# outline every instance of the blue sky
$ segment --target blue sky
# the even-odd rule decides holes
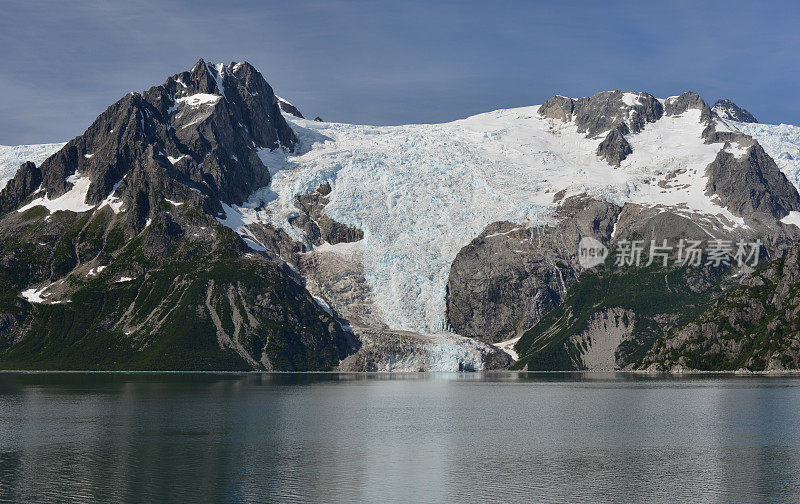
[[[67,140],[81,133],[100,112],[127,92],[162,83],[167,76],[191,67],[200,56],[210,61],[251,61],[265,76],[277,93],[293,102],[304,114],[334,121],[375,124],[447,121],[494,109],[537,104],[554,94],[583,96],[607,89],[642,90],[663,97],[694,89],[710,102],[727,96],[756,115],[763,122],[800,124],[798,85],[800,78],[800,6],[791,2],[663,2],[610,2],[580,1],[540,2],[449,2],[407,0],[399,2],[316,1],[226,1],[128,0],[124,2],[4,0],[0,29],[3,65],[0,74],[0,145]]]

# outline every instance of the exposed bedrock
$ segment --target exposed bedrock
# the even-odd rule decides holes
[[[642,130],[646,123],[655,121],[661,118],[664,111],[660,102],[648,93],[624,93],[620,91],[607,91],[598,93],[590,97],[584,97],[575,99],[556,95],[545,102],[539,109],[539,114],[545,117],[567,121],[574,121],[578,128],[578,132],[585,133],[587,137],[595,138],[620,124],[626,124],[632,132],[636,133]]]
[[[722,204],[737,216],[750,217],[758,213],[767,214],[777,219],[784,218],[791,210],[800,210],[800,197],[797,190],[780,170],[774,161],[757,142],[753,142],[746,152],[739,157],[723,149],[718,153],[716,158],[707,168],[706,172],[708,179],[707,194],[717,196]]]
[[[668,97],[664,103],[664,109],[665,115],[670,116],[680,115],[691,109],[697,109],[701,111],[700,121],[704,123],[712,121],[712,115],[711,110],[705,101],[695,92],[687,91],[678,96]]]
[[[324,208],[329,201],[328,196],[331,191],[331,186],[327,183],[319,186],[316,191],[295,197],[295,206],[301,212],[290,221],[293,226],[303,231],[305,235],[313,245],[320,245],[326,242],[333,245],[340,243],[350,243],[363,239],[363,231],[357,228],[339,223],[324,213]]]
[[[628,130],[626,124],[620,124],[615,127],[598,146],[597,155],[613,166],[619,167],[622,161],[633,152],[631,145],[624,137]]]
[[[664,110],[661,102],[648,93],[624,93],[620,91],[606,91],[587,97],[573,99],[557,95],[546,101],[539,109],[539,114],[545,117],[567,121],[574,121],[580,133],[586,133],[587,138],[595,138],[608,132],[604,141],[598,146],[597,155],[613,166],[618,166],[633,150],[625,138],[627,134],[640,132],[647,123],[656,121],[662,117]]]
[[[754,115],[745,109],[742,108],[732,101],[727,99],[720,99],[715,104],[712,109],[713,114],[722,119],[735,121],[739,122],[754,123],[758,122]]]
[[[497,342],[519,336],[550,310],[559,305],[576,278],[580,267],[577,258],[578,244],[582,236],[590,236],[608,244],[621,209],[615,205],[585,197],[577,196],[566,199],[556,213],[556,225],[536,227],[522,226],[507,222],[492,223],[476,238],[458,253],[451,267],[446,291],[446,314],[448,322],[456,333],[490,342]]]

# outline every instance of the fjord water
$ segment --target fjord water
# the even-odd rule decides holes
[[[734,501],[800,501],[800,378],[712,376],[669,378],[619,374],[419,374],[395,375],[317,374],[8,374],[0,374],[0,502],[434,502],[457,501],[599,502]]]

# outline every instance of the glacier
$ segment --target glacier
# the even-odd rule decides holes
[[[631,202],[648,206],[667,205],[688,213],[711,215],[731,229],[744,223],[705,194],[705,169],[724,145],[703,143],[699,109],[648,124],[640,134],[628,136],[635,151],[616,169],[595,156],[601,138],[586,138],[574,124],[540,117],[536,106],[499,110],[448,123],[395,126],[372,126],[314,122],[285,115],[299,139],[298,153],[269,153],[276,168],[270,186],[256,193],[239,211],[246,215],[245,222],[265,221],[285,230],[291,236],[310,245],[288,221],[297,214],[293,199],[327,182],[333,187],[325,211],[332,219],[364,230],[363,267],[377,306],[389,328],[428,334],[446,333],[445,296],[449,268],[457,253],[492,222],[505,220],[533,227],[550,222],[557,204],[553,196],[563,191],[563,197],[583,193],[620,204]],[[657,184],[671,173],[671,184]]]
[[[45,159],[63,147],[66,143],[48,143],[50,144],[27,145],[8,146],[0,145],[0,190],[5,187],[9,180],[13,178],[20,165],[27,161],[34,162],[37,166],[42,163]]]
[[[311,248],[310,242],[288,221],[297,214],[294,198],[327,183],[333,188],[325,212],[336,221],[359,228],[365,233],[359,256],[377,308],[388,328],[425,334],[450,334],[445,317],[445,294],[449,268],[457,253],[492,222],[506,220],[530,227],[550,223],[559,199],[583,193],[619,204],[629,202],[649,206],[666,205],[679,212],[706,214],[730,229],[746,224],[705,194],[705,169],[724,145],[703,143],[698,109],[647,124],[641,133],[626,136],[634,151],[616,169],[595,156],[601,138],[586,138],[573,123],[540,117],[537,106],[493,111],[449,123],[376,126],[310,121],[283,114],[300,141],[295,152],[264,150],[259,154],[273,176],[270,186],[257,190],[243,206],[225,206],[226,217],[219,220],[243,234],[251,248],[264,250],[245,226],[258,221],[270,223]],[[739,130],[757,139],[793,184],[800,187],[800,127],[732,122],[717,119],[718,129]],[[40,162],[65,144],[56,143],[14,147],[0,146],[0,174],[3,186],[23,161]],[[348,249],[326,244],[327,250]]]
[[[800,187],[800,127],[786,124],[774,125],[756,123],[733,123],[738,130],[755,138],[775,161],[781,170],[796,187]]]

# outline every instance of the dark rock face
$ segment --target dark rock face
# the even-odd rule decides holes
[[[539,114],[545,117],[575,122],[579,132],[593,138],[623,123],[634,133],[640,132],[646,123],[658,120],[663,114],[663,108],[660,102],[648,93],[638,93],[633,98],[633,106],[625,102],[625,93],[618,91],[606,91],[587,97],[575,99],[559,96],[555,96],[546,101],[539,109]]]
[[[779,371],[800,369],[800,245],[796,245],[785,258],[779,259],[742,280],[741,284],[724,296],[695,320],[667,334],[657,342],[644,358],[640,367],[657,371],[720,370]]]
[[[717,195],[724,206],[739,216],[748,217],[755,213],[766,213],[777,219],[784,218],[791,210],[800,210],[800,196],[795,188],[758,143],[754,142],[740,159],[725,150],[720,151],[715,159],[707,168],[706,173],[708,177],[707,193]]]
[[[598,146],[597,155],[609,163],[610,165],[619,167],[622,161],[633,152],[632,148],[624,136],[627,130],[627,126],[623,123],[615,127]]]
[[[716,131],[716,124],[712,122],[707,125],[701,135],[706,144],[721,143],[726,143],[735,144],[742,148],[748,148],[757,142],[750,136],[738,131]]]
[[[704,123],[712,121],[712,115],[711,110],[702,98],[696,92],[685,92],[678,96],[667,98],[664,105],[664,111],[667,116],[673,116],[682,114],[691,109],[699,109],[701,112],[700,121]]]
[[[722,119],[730,120],[739,122],[754,123],[758,122],[756,118],[748,111],[740,107],[730,100],[726,99],[719,99],[712,108],[713,114]]]
[[[237,204],[271,180],[257,149],[293,149],[297,140],[281,114],[271,88],[257,71],[247,63],[210,66],[201,60],[192,68],[143,93],[130,93],[102,113],[85,132],[38,166],[26,162],[0,194],[0,297],[19,304],[9,311],[9,301],[0,308],[0,368],[113,369],[184,369],[207,370],[238,369],[299,370],[331,369],[359,347],[352,335],[344,330],[336,316],[321,308],[281,258],[298,254],[303,248],[283,233],[263,224],[249,233],[265,243],[268,253],[256,253],[237,233],[220,223],[224,203]],[[57,198],[71,189],[73,174],[91,180],[84,203],[95,206],[85,212],[53,211],[35,205],[21,213],[15,210],[35,197]],[[320,226],[326,236],[348,235],[332,224]],[[19,293],[33,289],[44,294],[28,303]]]
[[[292,104],[284,100],[277,96],[278,103],[281,110],[296,117],[300,118],[304,118],[300,111]]]
[[[314,121],[319,122],[324,122],[322,118],[318,116],[317,115],[314,119]]]
[[[302,213],[291,220],[291,224],[297,228],[302,229],[313,245],[320,245],[326,242],[332,244],[356,242],[363,239],[363,230],[342,224],[330,218],[324,211],[324,207],[329,201],[327,196],[331,193],[331,186],[325,182],[315,192],[296,197],[295,205]]]
[[[574,99],[556,95],[546,101],[539,109],[539,114],[545,117],[567,121],[574,121],[580,133],[586,133],[587,137],[594,138],[608,131],[605,139],[598,148],[598,156],[617,167],[633,150],[624,135],[641,132],[646,123],[658,121],[665,112],[660,102],[648,93],[624,93],[620,91],[606,91],[587,97]]]
[[[558,225],[527,228],[504,222],[490,224],[480,235],[458,253],[451,267],[447,284],[446,313],[448,322],[457,333],[489,342],[495,342],[519,336],[538,321],[544,314],[560,304],[579,274],[580,268],[577,258],[578,244],[582,237],[589,235],[607,244],[620,211],[618,206],[584,197],[571,197],[563,202],[556,218]]]
[[[151,186],[161,186],[165,177],[195,188],[222,202],[240,204],[252,191],[269,183],[269,174],[257,154],[257,148],[292,150],[297,141],[294,134],[280,114],[274,93],[258,71],[247,63],[211,66],[201,60],[189,71],[174,75],[164,83],[141,94],[131,92],[108,109],[82,134],[40,165],[43,189],[49,198],[59,197],[71,188],[66,178],[76,172],[92,180],[86,200],[89,204],[101,203],[118,183],[117,193],[130,205],[135,201],[150,198],[145,191]],[[0,200],[19,201],[19,187],[25,187],[24,181],[10,184],[17,194],[13,196],[0,194]],[[18,173],[19,178],[29,176],[29,171]]]
[[[42,182],[42,172],[31,162],[25,162],[20,167],[15,176],[0,193],[0,214],[8,212],[18,207],[31,194],[38,189]]]

